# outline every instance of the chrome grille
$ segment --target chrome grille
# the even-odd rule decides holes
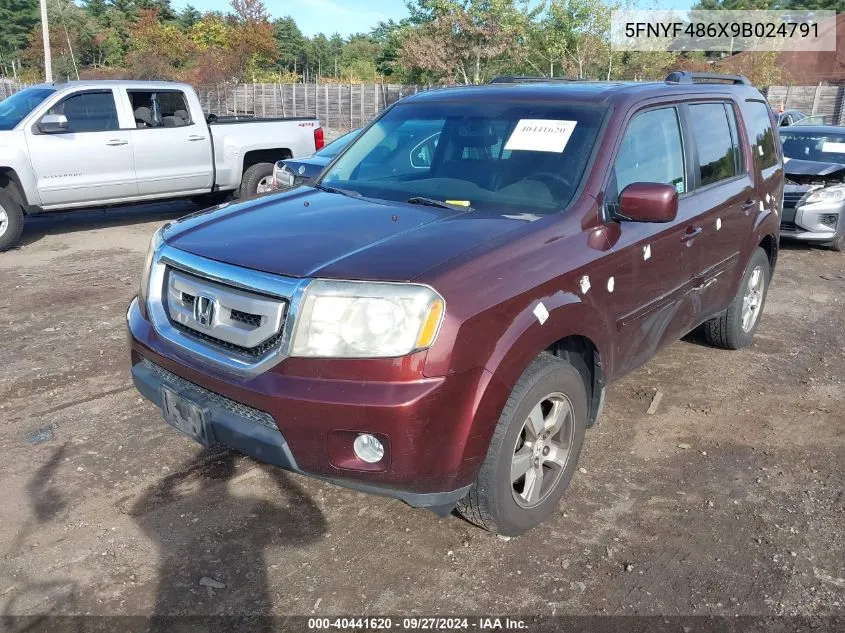
[[[166,310],[172,325],[182,332],[229,351],[251,358],[259,358],[273,349],[281,340],[287,309],[287,300],[267,296],[219,283],[170,267],[166,279]]]
[[[793,208],[797,207],[801,199],[806,195],[807,191],[795,191],[791,192],[784,192],[784,208]]]
[[[190,392],[211,401],[216,405],[237,415],[255,422],[261,425],[277,431],[278,429],[273,417],[269,414],[225,397],[186,380],[171,372],[143,358],[141,364],[161,379],[182,390]]]

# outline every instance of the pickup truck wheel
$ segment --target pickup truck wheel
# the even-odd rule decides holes
[[[493,434],[486,458],[468,494],[458,505],[458,510],[467,520],[489,531],[508,536],[516,536],[536,526],[553,513],[572,478],[583,443],[588,415],[587,395],[582,377],[570,363],[544,352],[532,362],[517,382],[504,408]]]
[[[718,317],[704,323],[704,332],[707,342],[714,346],[726,349],[740,349],[750,344],[759,325],[766,298],[770,276],[770,266],[767,254],[762,248],[757,248],[754,252],[744,274],[736,296],[727,310]]]
[[[19,204],[4,190],[0,190],[0,252],[7,250],[16,244],[22,233],[24,222],[23,212]]]
[[[258,163],[249,167],[243,174],[240,192],[240,199],[249,199],[273,191],[272,186],[273,163]]]

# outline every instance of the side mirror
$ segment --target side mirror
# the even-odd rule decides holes
[[[674,186],[667,184],[639,182],[634,182],[625,187],[620,195],[618,209],[616,214],[617,218],[624,221],[665,223],[673,221],[677,217],[678,203],[678,194]]]
[[[66,116],[62,114],[47,114],[42,117],[38,124],[38,128],[42,133],[49,134],[64,132],[68,130],[68,121]]]

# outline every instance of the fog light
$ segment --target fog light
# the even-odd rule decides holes
[[[838,214],[827,214],[820,216],[820,222],[833,228],[836,227],[838,219]]]
[[[384,456],[384,448],[381,442],[375,436],[368,434],[361,434],[354,440],[353,447],[356,456],[363,461],[369,463],[375,463],[380,461]]]

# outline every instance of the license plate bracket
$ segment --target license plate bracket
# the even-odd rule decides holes
[[[210,416],[208,408],[204,407],[199,403],[185,397],[168,387],[162,385],[161,389],[162,399],[162,412],[165,421],[176,429],[205,446],[210,446],[214,444],[213,432],[210,422]]]

